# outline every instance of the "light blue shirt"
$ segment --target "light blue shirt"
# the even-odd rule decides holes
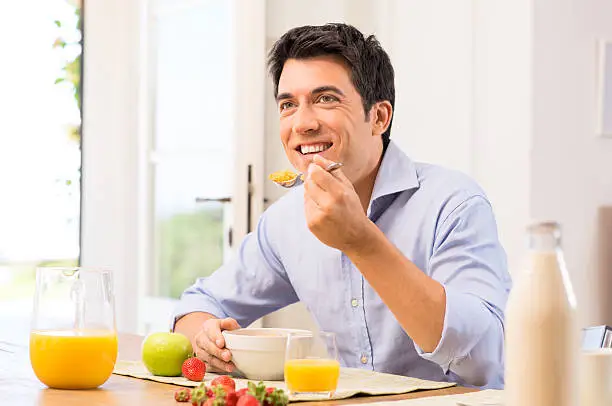
[[[208,277],[199,279],[183,293],[176,312],[176,317],[195,311],[207,312],[220,318],[233,317],[242,327],[269,313],[298,301],[304,302],[321,330],[336,332],[340,361],[343,366],[366,369],[439,381],[453,381],[465,385],[493,388],[503,388],[504,348],[504,311],[511,284],[504,251],[500,243],[491,205],[481,188],[467,176],[441,167],[413,162],[391,141],[382,160],[367,215],[402,252],[420,269],[445,287],[447,300],[441,341],[432,353],[424,353],[405,332],[389,309],[345,254],[322,243],[308,230],[305,218],[302,187],[294,189],[268,208],[261,217],[255,231],[244,239],[235,258]]]

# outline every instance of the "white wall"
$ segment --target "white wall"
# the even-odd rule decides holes
[[[473,14],[473,101],[473,124],[471,138],[472,174],[485,190],[494,208],[501,240],[507,253],[510,272],[515,275],[522,265],[525,247],[525,226],[530,220],[529,198],[531,177],[530,153],[532,132],[531,83],[531,49],[532,25],[531,0],[496,1],[486,0],[475,0]]]
[[[385,46],[390,55],[396,74],[396,105],[391,137],[415,160],[442,164],[469,173],[472,168],[472,10],[471,0],[429,0],[392,1],[389,23],[390,31]]]
[[[605,0],[538,0],[534,8],[534,105],[531,202],[533,216],[537,218],[551,218],[559,220],[563,226],[564,247],[567,263],[576,290],[581,324],[612,323],[612,308],[602,308],[604,296],[602,289],[612,289],[610,276],[612,269],[598,269],[596,250],[597,242],[597,211],[599,206],[612,204],[612,139],[597,138],[595,134],[597,105],[596,80],[597,68],[596,47],[598,39],[612,40],[612,2]],[[608,250],[612,249],[612,241],[608,241]]]

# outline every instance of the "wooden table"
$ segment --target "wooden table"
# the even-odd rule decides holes
[[[33,405],[56,406],[89,406],[106,405],[117,406],[122,405],[137,406],[188,405],[188,403],[175,403],[173,395],[178,386],[114,375],[103,385],[99,388],[94,390],[80,390],[70,391],[49,389],[37,380],[30,366],[28,348],[23,343],[19,344],[3,341],[0,334],[0,405],[8,405],[29,406]],[[307,403],[310,406],[353,404],[361,404],[374,402],[456,394],[470,392],[475,390],[462,387],[452,387],[446,389],[416,392],[400,395],[368,397],[358,397],[339,401],[317,402]],[[140,345],[143,338],[135,335],[121,334],[119,338],[119,359],[126,360],[140,360]]]

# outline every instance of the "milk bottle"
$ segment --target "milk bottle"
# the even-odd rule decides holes
[[[535,223],[528,227],[529,249],[527,269],[515,276],[515,282],[509,297],[506,310],[505,385],[506,406],[575,406],[577,393],[576,382],[577,357],[579,352],[579,331],[576,321],[576,300],[565,264],[561,247],[561,235],[560,226],[555,222]]]

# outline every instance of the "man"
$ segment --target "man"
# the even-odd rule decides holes
[[[176,313],[175,330],[189,336],[199,357],[216,369],[232,372],[231,353],[225,348],[221,330],[244,327],[264,315],[298,301],[304,302],[322,330],[336,332],[341,365],[468,385],[497,388],[503,387],[503,344],[504,308],[511,284],[490,203],[481,189],[468,177],[439,167],[412,162],[389,138],[394,104],[394,73],[388,56],[373,36],[365,38],[356,28],[343,24],[298,27],[284,34],[269,53],[269,67],[274,83],[280,121],[280,137],[286,153],[294,168],[306,174],[304,185],[290,192],[264,212],[255,231],[245,238],[235,259],[208,278],[201,278],[184,292]],[[322,169],[332,162],[343,162],[343,167],[330,173]]]

